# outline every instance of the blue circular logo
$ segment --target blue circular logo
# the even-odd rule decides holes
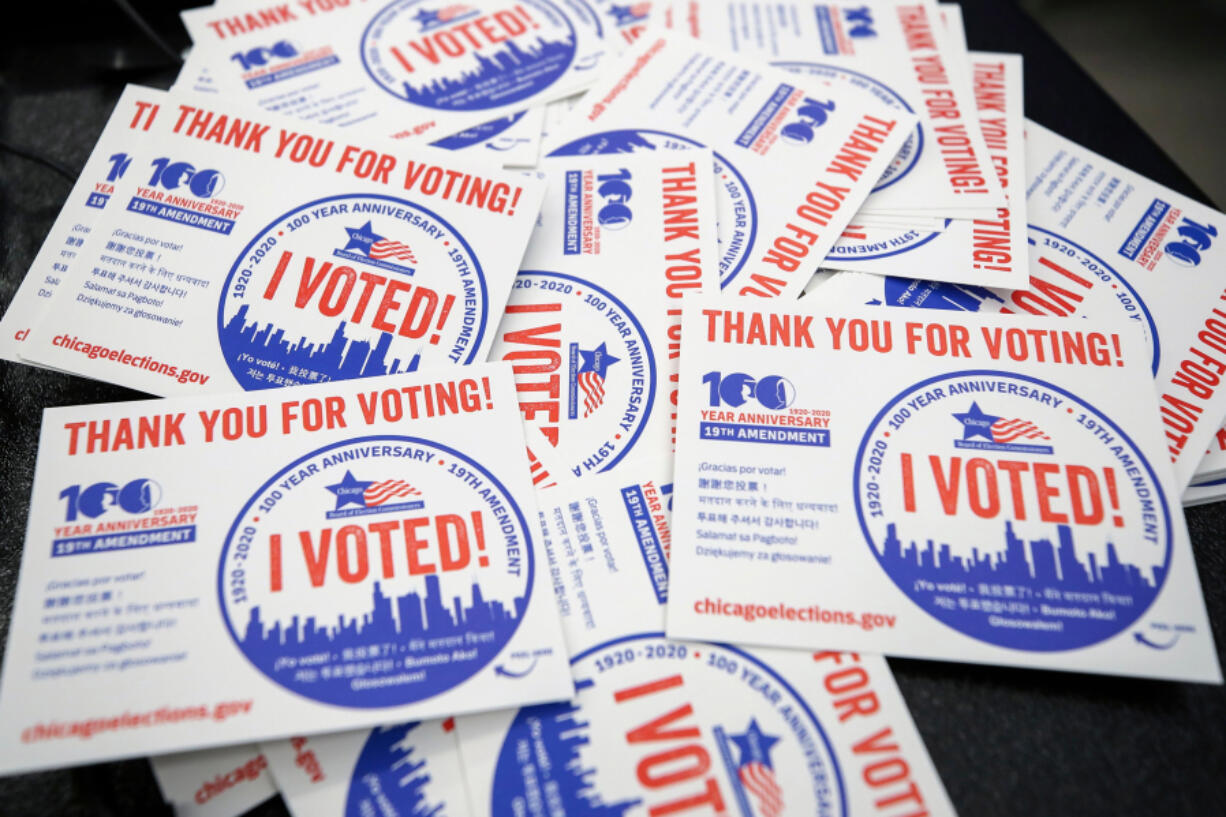
[[[334,443],[295,460],[266,481],[239,512],[223,543],[218,576],[219,597],[227,628],[242,652],[263,674],[282,687],[316,701],[350,707],[390,707],[419,701],[443,693],[477,674],[495,658],[516,632],[530,598],[533,573],[532,534],[517,504],[498,479],[474,459],[450,447],[412,436],[380,435]],[[408,416],[408,394],[389,388],[376,397],[389,410]],[[327,400],[311,399],[296,407],[305,424],[329,411]],[[475,395],[457,394],[465,402]]]
[[[753,193],[743,176],[723,154],[713,150],[720,251],[720,270],[721,288],[727,288],[744,266],[756,236],[758,218]],[[570,142],[555,149],[548,155],[560,156],[629,153],[652,150],[681,150],[705,145],[687,137],[659,130],[637,129],[599,132]]]
[[[827,83],[856,88],[872,96],[875,101],[890,108],[913,113],[913,109],[902,96],[885,84],[868,75],[838,66],[800,61],[777,61],[770,64],[790,72],[819,78]],[[885,189],[906,177],[915,166],[923,152],[924,138],[922,127],[917,124],[914,131],[899,150],[874,187],[873,192]]]
[[[643,327],[630,309],[611,292],[577,276],[538,270],[522,270],[517,277],[489,359],[511,362],[526,422],[534,424],[553,445],[560,463],[576,476],[608,470],[621,461],[637,442],[651,415],[657,387],[657,372],[653,348]]]
[[[242,388],[249,390],[412,371],[420,350],[431,349],[457,365],[474,361],[487,328],[488,295],[483,268],[466,240],[436,213],[407,200],[376,194],[345,194],[315,200],[288,211],[255,234],[235,260],[224,283],[218,309],[219,344],[230,370]]]
[[[1031,376],[981,369],[935,376],[902,391],[878,412],[858,449],[853,483],[858,519],[871,551],[899,589],[930,615],[965,635],[998,646],[1027,651],[1061,651],[1091,646],[1119,634],[1140,618],[1160,592],[1169,569],[1172,545],[1170,512],[1160,482],[1144,454],[1111,418],[1070,392]],[[1023,329],[1003,329],[997,338],[1006,348],[1022,341]],[[1084,355],[1105,353],[1092,340]]]
[[[384,91],[399,99],[419,106],[446,111],[478,111],[511,105],[541,93],[563,76],[575,61],[578,37],[569,17],[549,0],[520,0],[493,11],[477,5],[416,0],[394,0],[372,17],[361,38],[361,55],[366,71]]]
[[[655,633],[627,636],[590,649],[571,660],[577,691],[574,701],[520,709],[509,728],[496,763],[489,813],[494,817],[577,817],[667,813],[667,806],[692,796],[692,808],[714,812],[719,803],[730,813],[751,815],[794,814],[841,817],[848,812],[844,785],[834,751],[818,719],[784,676],[748,653],[730,646],[669,641]]]

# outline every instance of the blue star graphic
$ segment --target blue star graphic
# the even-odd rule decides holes
[[[355,249],[368,255],[371,246],[385,237],[373,232],[371,221],[368,220],[361,228],[345,228],[349,236],[349,241],[343,249],[347,251]]]
[[[327,487],[336,497],[336,505],[334,510],[339,510],[347,504],[354,504],[360,507],[366,507],[364,496],[366,490],[374,481],[363,481],[355,479],[351,472],[347,470],[341,482]]]
[[[628,4],[624,5],[611,4],[609,10],[609,14],[615,18],[615,23],[619,26],[623,26],[630,23],[646,19],[650,3],[637,3],[632,5]]]
[[[1001,419],[1001,417],[987,414],[981,411],[976,402],[972,402],[970,409],[964,413],[954,413],[952,416],[963,424],[963,441],[968,440],[977,436],[982,437],[989,441],[993,441],[991,428],[994,423]]]
[[[422,9],[413,17],[424,29],[428,27],[439,23],[439,11],[435,10],[430,10]]]
[[[614,18],[617,25],[622,25],[633,20],[637,19],[629,5],[624,5],[610,4],[608,12]]]
[[[608,353],[606,345],[603,341],[600,346],[591,351],[579,350],[582,358],[582,363],[579,372],[595,372],[599,377],[604,378],[608,367],[620,360]]]
[[[762,763],[768,768],[773,768],[770,756],[771,746],[780,741],[779,737],[770,736],[761,730],[755,719],[751,719],[750,723],[745,733],[739,735],[731,733],[730,740],[737,746],[740,756],[737,765],[742,766],[753,761],[758,761]]]

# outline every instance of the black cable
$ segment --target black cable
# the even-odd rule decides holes
[[[141,31],[177,64],[182,64],[183,60],[179,53],[163,39],[156,32],[149,24],[130,4],[127,0],[114,0],[115,4],[123,11]]]
[[[78,174],[67,167],[54,160],[25,148],[19,147],[5,141],[0,140],[0,150],[10,153],[17,156],[43,165],[53,170],[72,182],[76,181]]]

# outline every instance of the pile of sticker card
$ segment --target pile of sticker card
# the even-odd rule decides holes
[[[954,815],[884,655],[1208,683],[1222,680],[1182,507],[1226,497],[1226,261],[1218,239],[1226,218],[1024,118],[1020,56],[968,50],[958,6],[917,0],[825,4],[731,0],[617,4],[600,0],[304,0],[290,4],[220,0],[182,16],[195,45],[171,90],[128,86],[0,324],[0,357],[134,388],[160,399],[45,410],[20,577],[0,680],[0,774],[148,755],[165,798],[179,815],[234,817],[279,794],[293,817],[585,817],[589,815]]]

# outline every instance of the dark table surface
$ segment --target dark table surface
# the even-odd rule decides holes
[[[891,659],[897,679],[948,792],[963,817],[978,815],[1226,814],[1226,691],[1221,687]],[[168,88],[178,71],[110,2],[79,0],[21,5],[27,21],[6,20],[0,42],[0,140],[51,156],[76,173],[83,165],[125,82]],[[1206,202],[1206,197],[1129,117],[1028,17],[1008,0],[965,0],[963,8],[969,44],[974,49],[1018,52],[1025,56],[1026,112],[1032,119],[1179,192]],[[144,395],[93,381],[0,361],[0,637],[5,637],[18,572],[43,407],[134,399]],[[146,761],[138,760],[0,779],[0,815],[167,815]],[[5,309],[70,190],[68,181],[40,164],[0,151],[0,307]],[[1187,511],[1195,555],[1221,658],[1226,638],[1226,505],[1216,504]],[[175,48],[188,45],[173,3],[137,2],[152,24]],[[251,812],[265,817],[287,814],[282,803],[275,799]],[[1172,111],[1172,116],[1195,116],[1191,111]]]

